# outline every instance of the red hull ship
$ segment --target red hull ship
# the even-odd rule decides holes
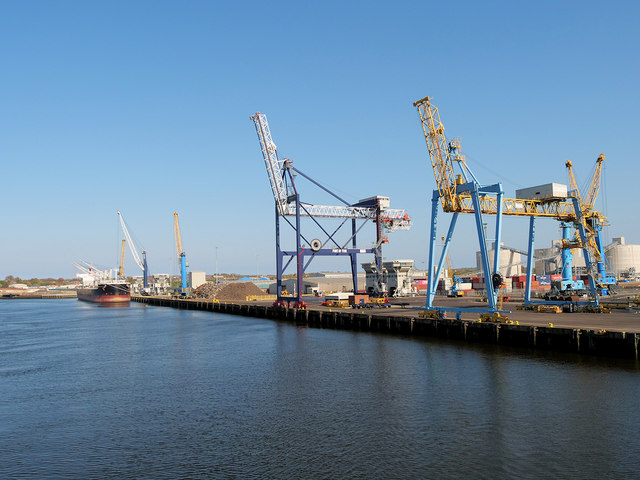
[[[126,283],[114,282],[103,282],[94,287],[78,289],[77,294],[78,299],[84,301],[101,304],[118,304],[127,303],[131,301],[130,290],[130,285]]]

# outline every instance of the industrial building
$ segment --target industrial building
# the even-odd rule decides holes
[[[612,271],[617,278],[635,279],[640,272],[640,245],[635,244],[626,244],[625,237],[615,237],[610,245],[605,248],[606,257]]]
[[[368,294],[378,293],[384,293],[392,297],[397,296],[408,296],[413,294],[412,288],[412,272],[414,265],[414,260],[390,260],[382,263],[382,271],[378,272],[377,266],[375,262],[365,262],[361,264],[366,273],[366,280],[365,289]],[[381,274],[382,285],[378,286],[378,279]],[[381,286],[383,292],[377,292]]]
[[[194,290],[206,282],[206,273],[203,271],[191,271],[187,273],[188,281],[188,286],[193,290]]]
[[[150,281],[147,290],[148,293],[156,295],[164,295],[169,293],[170,289],[170,275],[166,274],[156,274],[149,277]],[[141,293],[145,291],[144,286],[144,276],[134,276],[132,279],[132,293]]]
[[[500,252],[499,269],[500,274],[504,277],[509,277],[521,275],[524,269],[522,265],[523,261],[521,254],[519,250],[504,246],[504,243],[501,242]],[[477,251],[476,254],[476,267],[479,272],[483,270],[482,265],[482,257],[481,252]],[[489,258],[493,258],[495,249],[495,243],[493,243],[491,248],[488,252]]]
[[[318,272],[316,273],[310,273],[307,278],[308,278],[313,282],[317,282],[318,288],[320,292],[343,291],[348,291],[352,290],[352,274],[349,272]],[[358,272],[357,274],[358,288],[359,290],[363,289],[366,282],[366,278],[364,273]]]
[[[317,282],[313,282],[304,280],[302,282],[302,295],[311,295],[316,294],[319,290],[319,286]],[[289,294],[293,294],[295,292],[297,283],[297,279],[293,278],[294,279],[282,279],[282,289],[287,291]],[[277,295],[277,283],[273,283],[269,286],[268,293],[272,295]]]

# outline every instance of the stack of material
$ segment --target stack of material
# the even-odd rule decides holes
[[[216,298],[222,301],[245,301],[247,296],[256,295],[265,295],[264,291],[251,282],[240,282],[228,283],[229,282],[215,284],[209,283],[202,285],[196,289],[194,293],[197,298]]]
[[[195,298],[216,298],[219,291],[229,284],[229,282],[223,281],[224,282],[212,283],[206,283],[196,288],[193,293]]]

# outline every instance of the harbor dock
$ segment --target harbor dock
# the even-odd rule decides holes
[[[425,318],[420,315],[421,310],[413,308],[420,305],[415,301],[399,303],[383,309],[333,309],[311,303],[307,309],[294,309],[274,307],[268,302],[222,302],[206,299],[179,299],[168,297],[132,295],[132,301],[150,305],[182,309],[209,311],[287,322],[306,327],[350,330],[423,337],[431,337],[463,342],[476,342],[531,349],[538,349],[634,359],[639,360],[640,316],[633,309],[614,309],[611,314],[586,313],[555,314],[516,310],[514,304],[507,323],[481,322],[472,314],[465,314],[461,319],[449,318]]]

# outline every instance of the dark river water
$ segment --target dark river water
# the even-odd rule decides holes
[[[640,478],[640,369],[635,362],[529,352],[353,332],[301,328],[273,321],[204,312],[184,311],[133,304],[127,308],[106,308],[71,300],[0,300],[0,478],[85,478],[358,479],[449,478],[453,479]]]

